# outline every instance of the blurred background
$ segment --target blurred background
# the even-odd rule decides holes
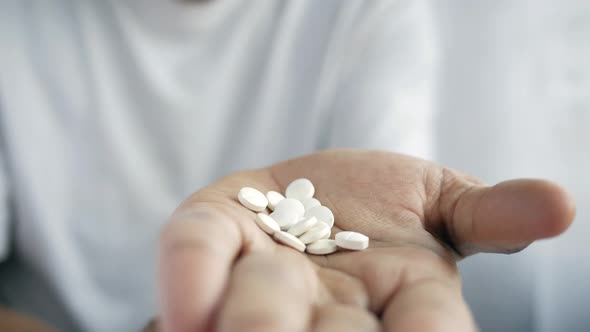
[[[0,301],[58,321],[69,314],[97,330],[116,330],[105,326],[135,326],[152,317],[155,304],[153,273],[157,231],[180,199],[219,176],[240,169],[265,165],[316,149],[315,135],[299,135],[292,127],[323,129],[313,115],[318,50],[323,48],[322,29],[330,30],[330,20],[318,8],[330,13],[334,2],[227,1],[228,7],[216,7],[210,20],[182,7],[191,1],[154,0],[102,1],[0,1],[0,40],[10,46],[0,50],[2,76],[2,107],[0,128],[20,145],[8,151],[40,162],[19,165],[20,181],[34,189],[24,192],[22,202],[38,202],[37,210],[27,204],[15,205],[21,219],[15,233],[19,258],[46,273],[54,288],[47,287],[24,268],[0,278]],[[494,183],[512,177],[536,177],[552,179],[567,187],[577,199],[578,215],[572,227],[559,238],[537,242],[516,255],[477,255],[461,262],[466,297],[483,331],[566,332],[590,331],[590,175],[590,0],[423,0],[429,1],[431,18],[419,11],[407,17],[387,17],[392,29],[375,36],[360,33],[340,39],[359,42],[374,37],[380,46],[366,52],[369,56],[357,74],[372,86],[351,78],[333,109],[349,108],[349,117],[334,117],[334,133],[327,129],[325,147],[333,140],[342,146],[387,147],[403,140],[408,152],[426,157]],[[413,96],[411,84],[421,80],[422,58],[431,58],[428,51],[412,54],[415,38],[405,30],[384,41],[396,27],[413,22],[414,14],[434,32],[431,50],[436,62],[434,115],[415,106],[430,103],[424,93]],[[266,42],[280,22],[271,11],[254,11],[270,4],[294,9],[292,18],[313,8],[309,21],[302,20],[303,30],[282,29],[297,47],[277,46],[279,52],[266,54]],[[242,107],[254,114],[272,115],[266,122],[244,121],[228,136],[225,116]],[[218,36],[186,44],[192,35],[174,32],[227,22]],[[203,117],[199,132],[188,120],[179,127],[182,112],[198,108],[216,116]],[[397,89],[409,95],[392,97],[396,107],[390,118],[383,119],[384,108],[372,96],[389,97]],[[220,152],[223,157],[206,160],[193,151]],[[127,279],[120,270],[149,271]],[[244,30],[243,16],[257,23]],[[42,140],[58,152],[37,148]],[[319,39],[294,38],[296,31]],[[166,109],[172,116],[153,122]],[[247,43],[250,35],[259,37],[252,48]],[[268,59],[274,60],[272,70],[264,71]],[[68,296],[59,297],[48,291],[57,289]],[[416,146],[429,145],[432,137],[434,145],[421,151]],[[263,143],[274,140],[274,152]],[[255,142],[257,150],[241,148]],[[408,4],[421,4],[420,0],[408,0]],[[147,226],[138,229],[138,219]],[[251,141],[242,141],[245,132]]]
[[[439,162],[476,175],[491,183],[510,177],[541,177],[556,180],[574,193],[578,207],[577,217],[572,227],[559,238],[538,242],[516,256],[480,255],[466,259],[460,265],[463,272],[466,296],[483,331],[590,331],[590,251],[589,247],[590,165],[590,1],[522,0],[466,1],[432,0],[441,59],[435,105],[438,112],[435,158]]]

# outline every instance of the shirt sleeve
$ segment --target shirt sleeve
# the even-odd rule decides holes
[[[434,117],[433,102],[435,65],[437,56],[430,9],[426,1],[412,0],[408,1],[374,1],[359,9],[350,21],[350,30],[345,37],[339,54],[341,66],[329,109],[326,127],[330,129],[320,147],[340,147],[382,149],[415,155],[425,158],[432,158],[433,121]]]

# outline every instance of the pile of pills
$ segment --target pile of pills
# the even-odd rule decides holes
[[[311,181],[303,177],[290,183],[286,189],[284,197],[281,193],[274,191],[269,191],[266,195],[256,189],[249,187],[243,187],[238,194],[238,199],[241,204],[252,211],[257,212],[256,222],[263,231],[272,236],[278,242],[293,248],[301,252],[317,255],[324,255],[334,253],[340,248],[351,250],[363,250],[369,247],[369,238],[361,233],[349,231],[343,231],[336,234],[334,239],[330,239],[334,222],[334,216],[331,210],[314,197],[315,188]],[[271,214],[266,214],[267,208],[271,210]]]

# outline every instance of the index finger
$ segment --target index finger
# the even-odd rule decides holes
[[[208,206],[201,206],[188,210],[180,210],[175,213],[162,232],[161,238],[159,260],[159,288],[161,292],[161,304],[162,324],[165,331],[191,332],[210,330],[214,314],[223,294],[233,262],[239,253],[242,246],[242,239],[238,224],[226,213]]]

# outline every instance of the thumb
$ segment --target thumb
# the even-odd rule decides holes
[[[564,232],[575,218],[575,205],[573,197],[557,184],[544,180],[528,179],[510,180],[491,186],[476,185],[467,177],[452,171],[444,171],[441,188],[438,199],[438,213],[451,243],[460,255],[466,256],[479,252],[511,253],[521,250],[537,239],[552,237]]]

